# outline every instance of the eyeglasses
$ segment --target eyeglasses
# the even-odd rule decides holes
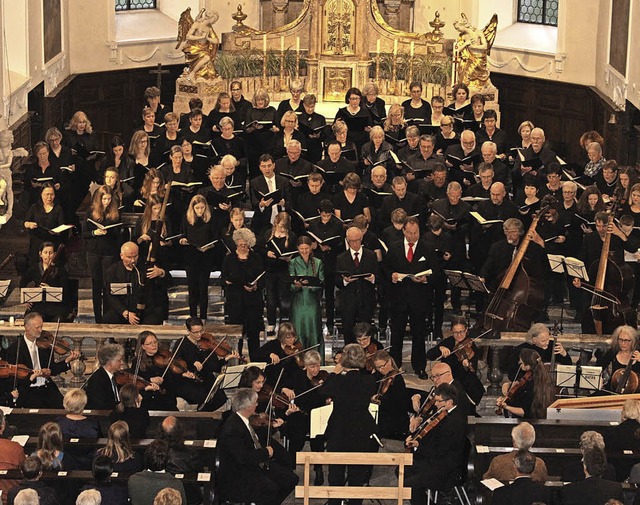
[[[467,330],[465,329],[466,330],[453,331],[453,334],[456,335],[460,335],[465,334]]]
[[[375,364],[376,371],[377,370],[379,370],[385,367],[389,362],[389,359],[382,364]]]
[[[235,91],[241,91],[241,88],[232,88],[231,90],[232,92]]]
[[[428,377],[432,380],[432,381],[443,376],[448,374],[449,373],[448,371],[437,374],[433,374]]]
[[[632,341],[632,339],[624,339],[618,338],[618,342],[627,343],[633,342]]]

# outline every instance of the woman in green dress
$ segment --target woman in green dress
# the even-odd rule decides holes
[[[304,349],[317,344],[321,345],[316,349],[324,358],[324,344],[322,334],[321,305],[322,289],[324,278],[324,267],[322,261],[314,257],[312,251],[312,240],[306,236],[300,236],[297,241],[297,248],[299,255],[291,260],[289,264],[289,271],[292,281],[292,297],[290,313],[290,319],[296,329]]]

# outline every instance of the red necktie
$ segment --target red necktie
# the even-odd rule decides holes
[[[360,263],[359,256],[359,252],[354,252],[354,263],[356,268],[359,268]]]
[[[411,263],[413,259],[414,253],[413,248],[414,244],[413,243],[409,243],[408,245],[409,247],[407,253],[407,261]]]

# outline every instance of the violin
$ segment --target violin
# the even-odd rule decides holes
[[[168,350],[164,350],[156,353],[153,357],[153,361],[154,365],[160,368],[165,368],[169,367],[169,370],[175,374],[181,375],[185,373],[189,373],[190,371],[185,360],[178,358],[174,358]],[[194,380],[201,383],[204,380],[195,374]]]
[[[13,365],[15,364],[10,364],[4,360],[0,360],[0,378],[4,379],[15,376],[19,379],[25,379],[30,376],[34,371],[23,364]]]
[[[219,358],[225,358],[234,352],[230,344],[226,339],[226,336],[217,336],[210,333],[203,333],[197,344],[198,348],[202,351],[214,352]],[[240,363],[245,363],[247,359],[243,356],[239,356]],[[210,359],[208,355],[206,359]]]
[[[435,386],[432,387],[424,401],[421,406],[417,414],[418,417],[425,417],[432,409],[435,404]]]
[[[287,357],[294,357],[296,363],[301,369],[304,368],[304,359],[303,361],[304,356],[302,343],[298,340],[293,344],[285,344],[283,349]]]
[[[452,351],[452,352],[457,358],[462,365],[466,359],[468,363],[465,368],[470,372],[475,373],[475,369],[471,362],[472,359],[475,355],[475,351],[472,344],[474,340],[470,337],[466,337],[466,338],[456,345]]]
[[[373,396],[371,401],[379,405],[381,404],[382,398],[389,390],[393,383],[396,377],[402,373],[393,369],[391,372],[386,375],[378,381],[378,389],[377,393]]]
[[[368,372],[372,373],[375,369],[375,365],[373,357],[378,350],[377,344],[372,341],[364,348],[366,361],[365,362],[365,367]]]
[[[55,338],[53,334],[47,331],[43,330],[40,335],[36,340],[36,345],[38,348],[50,350],[53,345],[54,354],[63,355],[69,353],[73,350],[69,341],[63,338]],[[84,356],[82,353],[79,359],[84,360]]]
[[[153,383],[139,376],[129,372],[123,371],[117,371],[114,375],[117,385],[122,386],[128,384],[135,384],[139,390],[144,390],[148,386],[154,385]],[[164,389],[160,389],[158,392],[162,394],[166,392]]]
[[[410,441],[417,442],[423,438],[439,424],[442,420],[448,416],[449,412],[446,408],[442,407],[442,408],[429,418],[423,422],[420,426],[410,437]],[[410,452],[412,447],[407,447],[406,452]]]
[[[329,374],[330,373],[325,370],[320,370],[317,375],[309,379],[313,387],[319,386],[320,385],[328,378]]]
[[[258,403],[268,403],[273,397],[272,404],[273,408],[278,409],[286,409],[290,406],[291,401],[286,395],[281,393],[273,394],[273,387],[269,384],[265,383],[262,388],[258,394]]]
[[[514,381],[511,385],[504,399],[504,403],[505,403],[511,400],[519,390],[523,389],[526,385],[533,377],[533,370],[528,370],[518,381]],[[496,415],[503,415],[505,409],[501,406],[502,407],[497,407],[495,411]]]

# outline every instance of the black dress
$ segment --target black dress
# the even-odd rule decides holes
[[[364,209],[369,207],[368,197],[361,192],[358,192],[353,202],[348,201],[344,191],[334,194],[333,201],[336,209],[340,210],[340,218],[344,223],[354,219],[358,215],[364,213]]]
[[[30,222],[35,222],[39,227],[29,230],[30,239],[29,246],[29,259],[32,265],[39,262],[39,250],[42,243],[47,241],[53,242],[56,248],[64,241],[66,234],[54,234],[49,231],[65,223],[64,222],[63,208],[55,203],[51,211],[46,212],[42,202],[35,202],[28,210],[24,220]]]

